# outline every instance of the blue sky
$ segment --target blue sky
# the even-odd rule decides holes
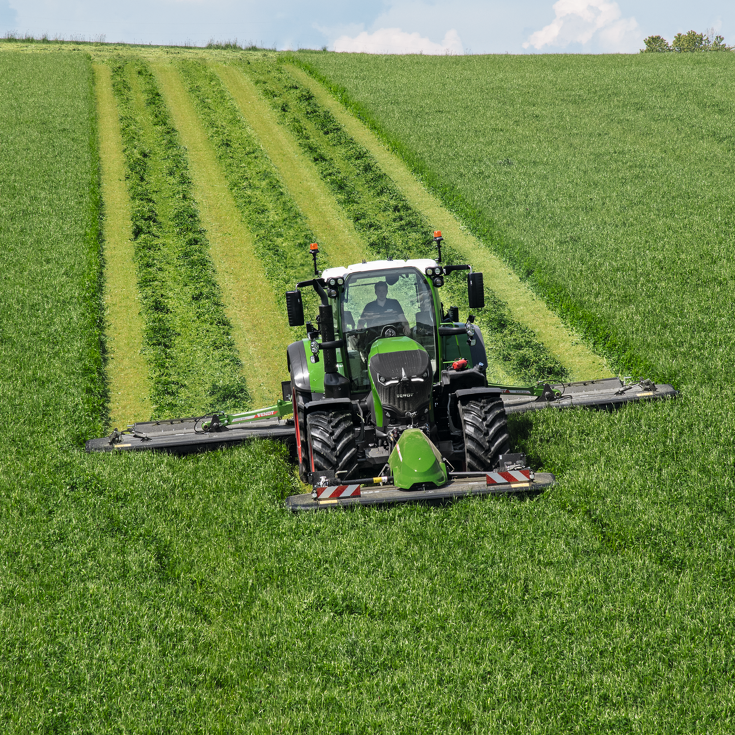
[[[281,49],[318,48],[347,51],[447,53],[583,53],[637,52],[646,36],[660,34],[670,41],[677,32],[714,30],[735,46],[735,0],[560,0],[460,0],[437,2],[430,0],[365,0],[355,3],[333,0],[256,0],[128,0],[118,3],[95,0],[0,0],[0,36],[9,32],[88,40],[104,38],[108,42],[205,45],[209,40],[233,40]]]

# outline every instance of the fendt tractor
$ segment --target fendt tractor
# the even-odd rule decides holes
[[[547,408],[594,407],[612,408],[627,402],[672,397],[677,393],[670,385],[657,385],[646,379],[622,380],[616,378],[561,384],[540,383],[524,387],[487,384],[487,358],[483,337],[471,313],[462,324],[456,305],[444,310],[439,293],[446,280],[466,271],[469,309],[484,307],[483,275],[467,265],[442,265],[440,232],[433,233],[438,258],[375,261],[317,271],[318,245],[311,245],[315,275],[285,294],[289,326],[306,326],[306,337],[288,346],[286,360],[291,379],[282,383],[282,397],[274,406],[236,414],[217,412],[205,416],[136,423],[123,431],[114,430],[109,437],[87,441],[88,451],[162,450],[182,453],[217,448],[255,438],[270,438],[290,443],[301,480],[313,488],[312,492],[287,498],[287,507],[297,510],[348,505],[433,500],[476,494],[538,491],[554,483],[552,474],[532,471],[523,454],[511,451],[506,415]],[[315,321],[305,321],[301,289],[314,289],[320,303]]]

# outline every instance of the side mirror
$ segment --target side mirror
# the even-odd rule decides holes
[[[474,309],[483,308],[485,304],[483,274],[478,272],[476,273],[470,273],[468,276],[468,300],[470,309]]]
[[[301,292],[298,290],[286,292],[286,303],[289,326],[295,327],[304,325],[304,313]]]

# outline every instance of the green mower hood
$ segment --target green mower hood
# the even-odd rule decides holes
[[[439,452],[433,443],[420,429],[411,428],[405,430],[401,435],[388,460],[392,475],[394,485],[400,489],[409,490],[416,486],[430,484],[440,488],[448,482],[447,470]]]

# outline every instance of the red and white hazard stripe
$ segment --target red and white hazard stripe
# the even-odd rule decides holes
[[[533,480],[533,471],[529,469],[522,470],[486,473],[486,481],[487,485],[492,485],[513,483],[520,482],[528,482]]]
[[[318,500],[334,499],[354,497],[360,497],[361,493],[360,494],[361,485],[357,484],[353,485],[346,485],[319,487],[314,488]]]

